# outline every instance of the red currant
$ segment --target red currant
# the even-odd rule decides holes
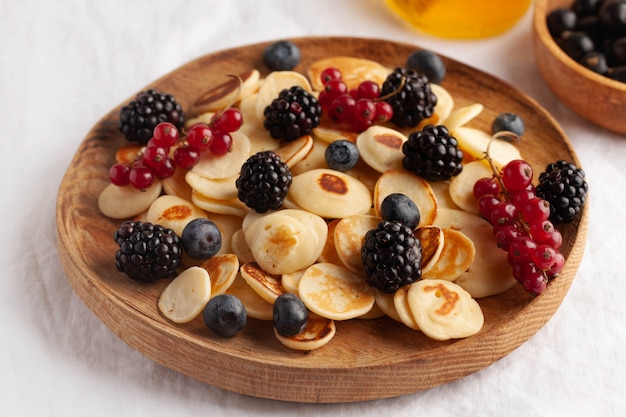
[[[507,225],[503,226],[494,226],[494,236],[496,240],[498,247],[507,252],[510,248],[511,242],[520,236],[522,236],[522,231],[515,225]]]
[[[232,137],[229,133],[225,132],[215,131],[213,133],[214,137],[209,147],[209,151],[215,155],[220,156],[224,155],[230,151],[233,142]]]
[[[500,188],[498,182],[493,178],[482,178],[477,180],[473,187],[473,194],[476,199],[478,199],[484,195],[492,195],[497,196],[500,192]]]
[[[491,222],[493,226],[513,225],[517,222],[518,218],[518,211],[516,207],[512,204],[506,201],[502,201],[495,206],[491,214]]]
[[[549,202],[543,199],[538,197],[534,197],[524,203],[521,207],[521,211],[522,217],[526,223],[531,223],[540,222],[548,219],[550,214],[550,206]]]
[[[523,235],[513,240],[510,245],[509,250],[509,259],[511,264],[522,262],[528,262],[532,261],[532,257],[533,253],[537,246],[537,243],[527,236]]]
[[[209,148],[210,145],[213,138],[213,133],[210,127],[205,123],[197,123],[190,128],[187,133],[187,142],[189,146],[199,151],[201,151]]]
[[[550,246],[545,244],[537,246],[533,253],[532,258],[532,262],[539,268],[544,270],[548,269],[552,266],[556,259],[556,250]]]
[[[342,74],[340,70],[336,68],[332,67],[328,67],[321,72],[320,78],[323,85],[326,85],[327,82],[331,80],[335,80],[340,79],[342,78]]]
[[[132,186],[140,190],[144,190],[150,187],[154,180],[154,175],[152,170],[147,166],[141,164],[137,164],[131,168],[129,175],[129,181]]]
[[[128,164],[123,163],[119,163],[112,166],[109,171],[109,178],[112,183],[118,186],[124,186],[128,185],[130,181],[129,176],[131,168]]]
[[[182,168],[186,169],[192,167],[198,163],[200,159],[200,155],[198,151],[190,146],[183,145],[178,147],[177,147],[174,153],[174,160],[176,165]]]
[[[152,141],[154,141],[155,145],[163,147],[168,148],[174,145],[179,139],[179,134],[178,129],[171,123],[167,122],[163,122],[158,124],[153,130],[153,136]]]
[[[334,99],[331,104],[328,115],[335,121],[340,122],[346,122],[350,120],[353,116],[353,112],[355,104],[354,98],[348,94],[342,94]]]
[[[357,88],[357,94],[359,98],[373,100],[377,99],[380,95],[380,88],[378,84],[369,80],[367,80],[360,83]]]
[[[346,84],[343,80],[339,79],[330,79],[325,85],[325,90],[331,100],[343,94],[348,93],[348,88]]]
[[[213,130],[217,130],[230,133],[234,132],[240,129],[243,123],[243,117],[240,111],[236,108],[230,107],[221,112],[216,113],[212,118],[210,122],[210,125]]]
[[[491,222],[491,217],[492,213],[495,208],[500,202],[500,201],[496,196],[492,195],[484,195],[478,199],[478,204],[480,213],[483,217]]]
[[[549,278],[553,278],[559,274],[562,270],[564,266],[565,260],[563,254],[557,251],[556,252],[554,262],[551,267],[547,270],[546,269],[546,274]]]
[[[374,122],[380,124],[385,123],[392,119],[393,115],[393,107],[388,102],[384,101],[376,101],[376,114]]]
[[[157,167],[153,168],[155,175],[160,179],[168,178],[174,175],[176,168],[175,161],[171,158],[167,158],[164,163]]]
[[[502,169],[502,180],[506,188],[509,192],[513,192],[523,190],[531,185],[533,177],[533,171],[531,166],[525,160],[512,160]]]
[[[144,149],[143,156],[143,163],[148,166],[152,168],[156,168],[163,164],[166,160],[168,156],[168,149],[163,148],[158,146],[150,145]]]

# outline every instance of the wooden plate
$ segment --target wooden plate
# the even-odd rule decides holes
[[[116,245],[112,237],[120,222],[102,217],[97,209],[97,196],[108,183],[108,168],[113,164],[115,151],[126,142],[117,131],[119,105],[100,120],[89,133],[79,148],[64,177],[58,193],[57,212],[58,242],[62,264],[73,288],[91,310],[124,341],[158,363],[211,385],[251,396],[302,402],[344,402],[385,398],[422,390],[460,378],[490,365],[524,343],[550,319],[566,294],[574,277],[583,253],[587,224],[587,209],[583,211],[578,221],[560,229],[565,239],[561,250],[567,259],[563,273],[550,283],[546,291],[536,298],[529,297],[518,284],[506,293],[480,300],[486,323],[479,334],[463,340],[437,342],[388,318],[338,322],[336,337],[323,348],[307,353],[289,350],[275,339],[270,322],[251,320],[243,331],[231,339],[217,338],[205,327],[201,317],[185,325],[169,323],[158,311],[157,298],[168,282],[163,281],[150,285],[133,282],[115,269],[114,258]],[[485,73],[444,57],[448,72],[443,84],[453,95],[458,106],[480,101],[486,108],[471,126],[488,129],[495,115],[504,111],[515,112],[525,120],[527,132],[520,147],[523,155],[540,173],[546,164],[562,158],[580,164],[570,143],[556,122],[535,102],[509,85]],[[207,89],[223,82],[225,74],[238,74],[253,66],[267,73],[261,59],[266,43],[213,53],[193,61],[147,86],[174,94],[185,109],[189,109],[194,99]],[[333,55],[348,55],[372,59],[390,67],[403,65],[406,58],[417,47],[383,40],[323,37],[292,39],[302,51],[302,63],[295,69],[303,72],[313,60]]]

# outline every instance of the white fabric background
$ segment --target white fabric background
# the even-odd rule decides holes
[[[118,0],[94,2],[72,1],[3,0],[0,4],[0,180],[1,188],[0,313],[0,416],[248,416],[252,415],[295,416],[339,415],[344,416],[608,416],[625,415],[626,288],[624,251],[626,206],[624,163],[626,139],[598,128],[577,117],[557,101],[539,76],[532,53],[530,12],[513,30],[500,37],[477,41],[441,40],[411,31],[387,11],[380,0],[322,0],[299,2],[286,0],[178,1]],[[70,287],[61,268],[56,247],[55,204],[57,188],[76,148],[100,117],[149,82],[203,54],[254,42],[310,35],[338,35],[381,38],[414,43],[490,72],[520,88],[549,110],[569,136],[585,168],[591,188],[589,233],[585,256],[568,295],[550,322],[525,344],[495,364],[469,377],[429,390],[396,398],[362,403],[325,405],[285,403],[247,397],[214,388],[157,365],[122,342],[87,309]]]

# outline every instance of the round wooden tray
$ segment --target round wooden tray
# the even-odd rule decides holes
[[[524,343],[551,318],[569,289],[583,254],[588,217],[586,208],[576,222],[561,228],[564,238],[562,250],[567,259],[563,273],[551,282],[545,292],[534,298],[526,294],[519,285],[500,295],[478,300],[485,314],[485,324],[480,333],[467,339],[437,342],[388,318],[337,322],[337,335],[328,345],[308,353],[290,350],[279,343],[273,334],[271,323],[252,319],[236,337],[225,339],[214,336],[205,326],[201,317],[185,325],[170,323],[158,311],[157,300],[168,281],[147,285],[132,281],[115,269],[114,254],[117,246],[111,237],[121,222],[102,217],[97,207],[97,196],[108,183],[108,169],[114,161],[115,151],[125,143],[117,129],[119,105],[94,126],[76,152],[58,191],[57,210],[58,243],[62,265],[72,286],[88,307],[117,335],[135,349],[162,365],[217,387],[252,396],[299,402],[344,402],[385,398],[419,391],[460,378],[490,365]],[[458,106],[479,102],[486,108],[470,125],[488,130],[494,116],[503,111],[516,112],[526,121],[526,133],[520,146],[522,154],[540,173],[547,163],[564,158],[581,166],[570,143],[557,123],[535,102],[511,86],[487,74],[443,56],[448,74],[442,85],[451,92]],[[267,42],[209,54],[191,62],[147,86],[174,94],[185,110],[204,91],[223,82],[226,74],[237,74],[253,67],[267,73],[261,57]],[[302,61],[296,70],[303,72],[313,60],[334,55],[346,55],[373,59],[389,67],[402,66],[407,56],[418,48],[412,45],[370,39],[321,37],[292,39],[301,49]]]

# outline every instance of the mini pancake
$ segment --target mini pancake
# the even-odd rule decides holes
[[[143,146],[139,144],[129,144],[120,147],[116,150],[115,157],[116,163],[132,163],[139,155],[143,148]]]
[[[444,233],[441,228],[434,226],[423,226],[425,227],[420,227],[414,230],[414,236],[420,241],[422,248],[422,259],[421,264],[422,276],[430,270],[438,261],[442,253],[444,246]]]
[[[147,221],[154,224],[158,224],[171,229],[175,231],[178,236],[182,236],[183,228],[190,222],[195,219],[202,218],[207,218],[206,212],[191,202],[176,196],[168,195],[162,195],[155,200],[150,206],[146,215]]]
[[[300,280],[304,273],[305,273],[306,269],[303,269],[289,273],[283,274],[281,278],[281,284],[285,291],[298,295],[298,288]]]
[[[454,281],[463,273],[469,270],[474,261],[476,252],[474,244],[471,240],[461,232],[453,229],[443,228],[443,247],[440,255],[437,261],[427,270],[422,273],[422,279],[438,279],[450,281]]]
[[[376,184],[374,196],[374,206],[376,215],[380,215],[380,206],[385,197],[393,193],[400,193],[405,195],[413,201],[417,206],[420,212],[420,222],[418,226],[432,225],[437,215],[437,210],[438,204],[434,193],[429,183],[424,179],[416,175],[404,170],[391,170],[382,174]]]
[[[478,303],[473,299],[469,293],[455,283],[443,280],[422,280],[412,284],[408,292],[407,297],[412,313],[419,328],[427,336],[438,341],[469,337],[479,332],[484,324],[484,316]]]
[[[220,231],[222,236],[222,246],[216,255],[225,255],[233,252],[232,247],[232,237],[237,230],[241,229],[242,225],[242,218],[234,215],[214,213],[207,213],[209,219],[215,223]]]
[[[340,140],[347,140],[353,143],[356,143],[357,133],[326,124],[322,121],[317,127],[313,128],[312,133],[315,138],[321,141],[329,144],[335,141]]]
[[[477,200],[473,193],[474,184],[480,179],[485,178],[491,178],[493,174],[490,168],[482,161],[473,161],[463,165],[463,170],[456,176],[450,180],[449,189],[449,193],[451,198],[456,205],[465,211],[475,214],[479,213]]]
[[[224,214],[238,216],[244,218],[250,210],[246,205],[237,198],[222,200],[215,199],[205,196],[195,190],[192,193],[192,202],[197,206],[210,213]]]
[[[209,111],[207,111],[185,121],[185,128],[188,129],[194,125],[199,123],[210,124],[210,123],[212,119],[215,114],[215,112]]]
[[[406,285],[399,288],[393,295],[393,300],[396,311],[402,322],[408,327],[415,330],[419,330],[419,327],[414,318],[411,311],[411,307],[408,301],[407,295],[411,285]]]
[[[522,159],[519,149],[512,143],[505,140],[495,139],[489,134],[481,130],[468,127],[458,127],[452,132],[457,140],[461,149],[466,153],[477,159],[483,159],[489,146],[489,155],[497,169],[501,169],[509,162],[516,159]],[[488,164],[484,160],[483,164]]]
[[[328,237],[328,226],[325,220],[314,214],[303,210],[293,209],[282,209],[280,213],[294,218],[310,228],[312,232],[315,236],[317,241],[317,245],[312,252],[308,262],[313,263],[319,258],[323,250]]]
[[[198,266],[206,270],[208,273],[211,280],[211,296],[214,296],[225,293],[234,281],[239,271],[239,261],[236,255],[232,254],[226,254],[224,255],[217,255],[201,262]]]
[[[454,109],[446,119],[445,125],[450,132],[454,131],[459,127],[463,126],[470,121],[479,115],[482,111],[484,107],[481,103],[475,103],[470,105]]]
[[[346,320],[360,316],[370,311],[375,301],[372,289],[362,277],[341,266],[325,263],[317,263],[308,268],[300,280],[298,290],[300,297],[309,310],[323,317],[334,320]]]
[[[247,244],[256,261],[265,272],[278,275],[291,272],[308,267],[315,261],[321,252],[325,238],[321,242],[319,237],[311,226],[304,224],[295,217],[283,214],[281,210],[260,217],[252,222],[244,231]]]
[[[176,323],[186,323],[191,321],[197,317],[203,310],[211,296],[211,281],[208,272],[202,268],[196,267],[189,267],[171,281],[161,294],[158,301],[158,307],[162,314],[170,320]]]
[[[293,177],[293,181],[289,191],[290,198],[300,207],[325,218],[339,218],[354,214],[364,214],[370,210],[372,203],[371,194],[364,184],[349,175],[338,171],[327,169],[315,169]]]
[[[356,318],[357,319],[366,320],[370,320],[380,318],[385,316],[386,315],[379,306],[379,305],[375,302],[371,310],[368,312]]]
[[[437,124],[441,124],[445,125],[446,120],[451,113],[454,107],[454,100],[450,93],[446,89],[440,85],[432,83],[430,83],[431,91],[436,95],[437,99],[437,104],[435,105],[434,112],[438,117]]]
[[[385,293],[377,289],[373,288],[373,292],[375,297],[376,305],[389,317],[395,321],[402,323],[402,320],[395,306],[394,299],[394,294]]]
[[[335,227],[334,234],[334,246],[338,257],[343,265],[351,271],[360,274],[364,274],[364,270],[361,258],[361,249],[365,235],[370,230],[375,228],[381,220],[379,217],[368,215],[351,215],[340,220]]]
[[[290,169],[293,175],[297,175],[313,169],[324,168],[328,168],[325,157],[325,154],[328,144],[314,137],[311,151],[301,160]]]
[[[250,156],[251,144],[249,138],[241,132],[237,131],[230,134],[233,140],[231,150],[224,155],[217,156],[210,152],[202,152],[199,162],[191,168],[191,171],[202,177],[209,179],[224,179],[239,175],[241,167]]]
[[[252,155],[260,151],[271,150],[276,150],[280,145],[280,141],[271,137],[268,131],[264,128],[263,119],[259,119],[256,114],[256,103],[258,95],[259,94],[255,93],[243,98],[240,103],[239,108],[243,118],[244,122],[239,131],[244,134],[249,138],[251,145],[250,155]]]
[[[238,274],[226,293],[236,296],[245,305],[247,316],[253,318],[261,320],[269,321],[273,319],[273,304],[264,300],[251,286],[242,278],[241,274]]]
[[[185,176],[188,171],[181,169],[176,169],[173,175],[169,177],[161,179],[163,191],[169,195],[174,195],[188,201],[191,201],[192,192],[192,188],[185,179]]]
[[[243,264],[240,269],[241,276],[252,289],[264,300],[269,303],[273,303],[277,297],[284,293],[285,293],[280,281],[280,276],[275,275],[265,272],[256,262]]]
[[[327,223],[328,228],[327,233],[327,238],[321,253],[318,259],[319,262],[329,263],[333,263],[339,265],[343,265],[343,264],[337,253],[334,240],[334,235],[337,224],[342,220],[340,219],[334,219]]]
[[[221,110],[252,93],[258,89],[260,80],[260,72],[254,68],[238,74],[238,77],[230,77],[222,83],[209,89],[198,97],[192,106],[192,112],[196,114]]]
[[[287,347],[295,350],[308,351],[317,349],[328,343],[334,336],[336,332],[336,327],[334,321],[329,319],[318,316],[314,314],[310,313],[307,323],[302,331],[296,335],[287,337],[279,334],[274,328],[274,332],[278,340]]]
[[[461,209],[454,202],[450,196],[449,187],[449,181],[434,181],[429,183],[435,195],[438,205],[438,209],[444,208],[457,209]]]
[[[139,190],[131,185],[122,186],[118,186],[111,183],[107,185],[99,195],[98,200],[98,207],[101,213],[106,216],[115,219],[127,219],[145,212],[161,193],[162,185],[160,180],[155,180],[152,185],[144,191]]]
[[[293,86],[297,86],[302,87],[305,91],[310,92],[313,90],[307,78],[303,75],[294,71],[273,71],[267,75],[260,85],[256,103],[256,113],[259,120],[264,120],[264,110],[273,100],[277,98],[282,90],[291,88]]]
[[[195,190],[205,196],[213,199],[224,200],[237,198],[237,191],[236,182],[238,175],[227,178],[211,179],[204,177],[191,170],[188,170],[185,176],[185,180],[193,190]]]
[[[307,74],[310,80],[314,90],[321,91],[324,87],[321,80],[321,74],[326,68],[333,67],[339,69],[342,75],[342,80],[347,84],[349,89],[356,88],[362,81],[369,80],[376,82],[378,85],[382,85],[391,70],[383,66],[378,62],[371,60],[346,56],[334,56],[320,59],[312,63],[307,70]]]
[[[240,264],[244,264],[250,262],[254,262],[254,258],[246,242],[243,230],[239,229],[232,234],[231,241],[231,246],[232,252],[236,255],[239,260]]]
[[[356,141],[356,145],[361,158],[371,167],[380,173],[393,169],[401,169],[404,155],[402,151],[402,146],[407,140],[407,136],[397,130],[382,126],[374,125],[359,134]]]
[[[471,239],[475,247],[475,259],[470,269],[462,273],[454,282],[470,293],[473,298],[480,298],[501,293],[507,290],[516,283],[508,259],[507,253],[497,248],[491,225],[481,217],[461,210],[440,209],[435,225],[442,228],[450,228],[461,232]]]
[[[295,140],[287,143],[275,150],[276,154],[280,157],[281,161],[288,165],[290,168],[292,167],[305,158],[312,149],[313,145],[313,138],[309,135],[305,135]]]

